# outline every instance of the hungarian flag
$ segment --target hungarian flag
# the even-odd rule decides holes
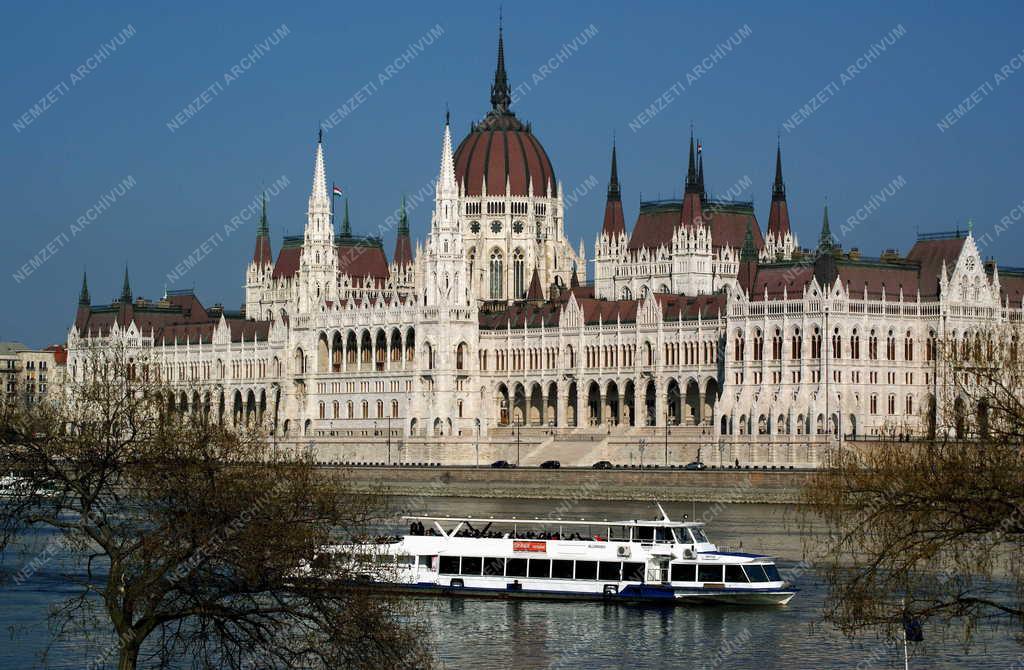
[[[333,196],[341,196],[342,194],[342,189],[334,183],[333,188]]]
[[[702,144],[699,142],[698,141],[697,148],[697,153],[701,153],[702,151]]]

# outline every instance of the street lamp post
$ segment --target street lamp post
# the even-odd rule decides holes
[[[389,414],[387,417],[387,440],[388,462],[390,466],[392,460],[391,457],[391,417]]]
[[[517,454],[516,465],[518,468],[520,465],[520,445],[521,423],[519,419],[517,418],[514,423],[515,427],[516,437]]]
[[[640,468],[643,469],[643,462],[644,452],[646,448],[647,444],[647,440],[643,438],[639,441],[638,447],[640,458]]]
[[[479,442],[481,426],[480,418],[476,418],[475,421],[476,432],[475,437],[476,467],[479,468]]]
[[[669,457],[668,454],[669,451],[668,446],[669,424],[669,411],[666,407],[665,416],[665,428],[664,443],[665,461],[666,467],[668,464]]]

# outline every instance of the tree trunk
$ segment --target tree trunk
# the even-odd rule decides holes
[[[139,652],[139,645],[133,640],[122,640],[120,648],[117,670],[136,670]]]

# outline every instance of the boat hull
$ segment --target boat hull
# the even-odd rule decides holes
[[[635,584],[600,592],[587,592],[471,586],[449,586],[426,582],[405,584],[405,583],[361,582],[351,582],[352,587],[382,592],[429,597],[552,601],[597,602],[624,604],[656,604],[669,606],[695,604],[765,605],[774,606],[786,605],[796,594],[796,590],[706,589],[692,589],[658,585]]]

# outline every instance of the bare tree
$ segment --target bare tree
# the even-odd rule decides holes
[[[419,630],[405,623],[410,608],[407,602],[349,586],[356,576],[374,569],[351,560],[328,565],[315,559],[322,547],[340,538],[371,537],[382,520],[383,497],[353,493],[342,474],[322,471],[302,456],[268,450],[264,431],[226,428],[201,405],[182,411],[167,400],[183,393],[158,381],[158,368],[132,358],[126,350],[96,349],[83,364],[82,381],[71,381],[66,402],[29,405],[12,401],[0,406],[0,472],[15,474],[0,502],[0,552],[36,526],[55,529],[86,577],[74,580],[76,595],[50,614],[57,637],[85,627],[108,628],[119,670],[131,670],[141,661],[164,668],[185,657],[206,668],[380,667],[430,667],[431,660]],[[107,656],[100,654],[94,665],[106,666]]]
[[[914,616],[970,641],[980,622],[1008,624],[1024,642],[1024,505],[1024,458],[1020,449],[1024,436],[1024,360],[1019,350],[1020,329],[1009,325],[927,344],[934,349],[937,398],[922,408],[929,438],[913,442],[892,440],[857,451],[846,449],[833,468],[814,476],[804,491],[808,523],[825,523],[824,539],[812,540],[809,552],[819,560],[829,589],[825,617],[849,634],[880,628],[895,635],[904,616]]]

